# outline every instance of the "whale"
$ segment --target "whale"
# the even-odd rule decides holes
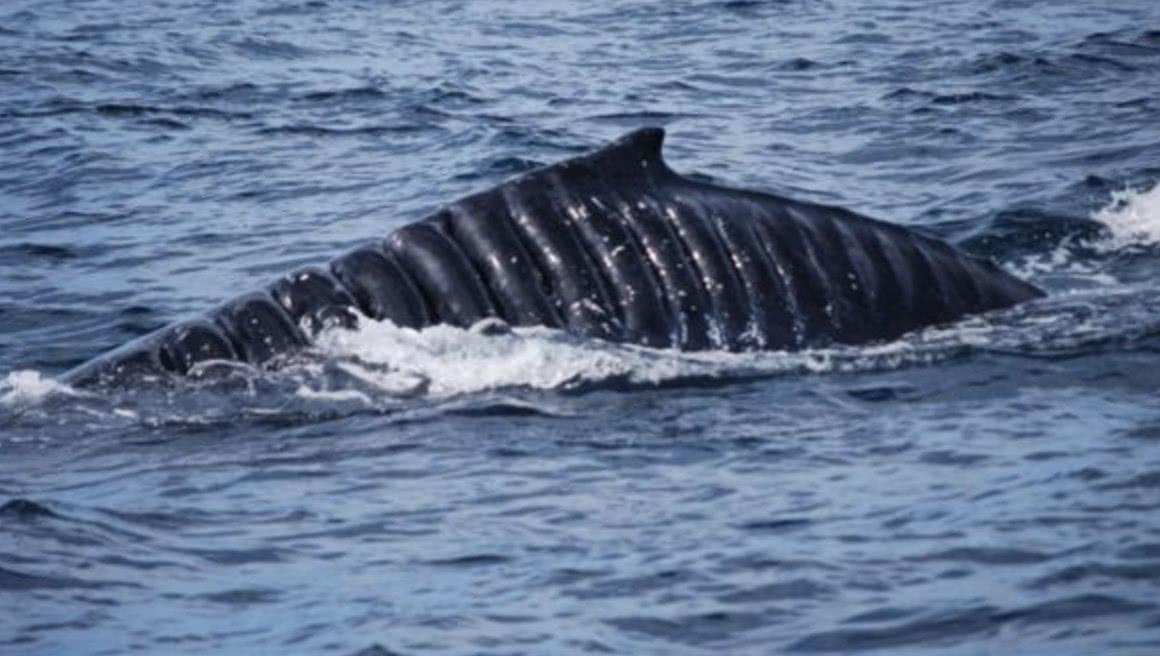
[[[649,126],[634,131],[597,150],[525,173],[490,189],[467,196],[321,265],[296,269],[259,290],[231,299],[202,314],[164,327],[65,372],[63,381],[74,386],[139,380],[178,380],[214,369],[206,363],[235,362],[272,370],[311,345],[322,330],[353,327],[367,319],[418,329],[443,323],[468,328],[483,323],[556,328],[584,338],[635,344],[658,349],[747,351],[808,349],[891,341],[912,331],[1011,306],[1043,296],[1043,291],[984,259],[918,230],[874,219],[843,208],[725,186],[674,172],[663,159],[664,129]]]

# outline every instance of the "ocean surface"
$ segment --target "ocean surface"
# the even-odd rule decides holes
[[[6,0],[0,7],[0,654],[360,654],[1143,654],[1160,654],[1160,2],[1002,0],[451,2]],[[1048,289],[1045,300],[868,347],[764,354],[682,353],[596,343],[540,329],[491,338],[444,326],[416,332],[371,322],[326,336],[300,364],[234,386],[73,390],[53,378],[111,347],[415,220],[453,199],[599,145],[645,124],[667,127],[667,162],[685,174],[845,207],[939,235]]]

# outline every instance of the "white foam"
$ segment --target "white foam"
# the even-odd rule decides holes
[[[1012,274],[1023,279],[1040,281],[1051,278],[1066,280],[1064,287],[1085,287],[1094,285],[1106,287],[1120,284],[1119,278],[1105,270],[1105,263],[1094,260],[1078,258],[1074,250],[1078,245],[1101,252],[1113,251],[1117,248],[1105,239],[1095,242],[1078,242],[1068,237],[1049,251],[1023,256],[1017,260],[1005,263],[1004,267]]]
[[[332,329],[319,336],[315,353],[358,382],[359,387],[387,397],[445,397],[511,388],[566,390],[606,384],[654,385],[701,378],[725,378],[788,373],[812,373],[890,368],[936,360],[947,350],[941,344],[932,349],[920,342],[904,341],[881,345],[786,352],[733,353],[720,351],[684,352],[579,338],[557,330],[542,328],[517,328],[508,334],[484,335],[472,330],[440,325],[417,330],[399,327],[391,323],[362,319],[356,329]],[[319,399],[335,392],[312,388],[321,379],[308,376],[308,383],[297,390],[300,397]]]
[[[1048,278],[1063,279],[1063,287],[1072,288],[1095,286],[1107,287],[1120,285],[1121,281],[1108,270],[1108,261],[1077,256],[1077,252],[1087,251],[1102,255],[1110,255],[1127,249],[1160,245],[1160,183],[1146,190],[1127,189],[1113,193],[1111,199],[1106,205],[1091,213],[1091,218],[1107,227],[1108,233],[1095,238],[1081,238],[1067,237],[1050,250],[1025,256],[1006,265],[1014,275],[1027,279],[1042,280]]]
[[[1128,189],[1113,193],[1112,201],[1106,206],[1093,213],[1093,219],[1102,223],[1108,227],[1111,233],[1105,244],[1110,250],[1132,245],[1149,245],[1160,244],[1160,182],[1147,191]]]
[[[56,394],[75,395],[75,391],[67,385],[62,384],[51,378],[44,377],[40,372],[33,370],[17,370],[6,375],[0,382],[0,405],[9,407],[16,406],[36,405],[41,403],[46,399]]]
[[[304,383],[297,388],[296,393],[299,397],[312,400],[333,401],[341,402],[344,401],[356,401],[368,405],[372,404],[372,399],[365,394],[357,390],[320,390],[312,388]]]

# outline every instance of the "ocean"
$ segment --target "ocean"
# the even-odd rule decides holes
[[[1011,0],[442,2],[168,0],[148,3],[7,0],[0,8],[0,655],[105,654],[773,654],[1160,654],[1160,3]],[[667,128],[666,161],[684,175],[840,206],[937,235],[1043,287],[1046,299],[878,344],[787,353],[686,353],[596,342],[532,327],[493,337],[443,325],[418,332],[372,321],[326,334],[298,365],[233,384],[74,390],[54,380],[63,371],[138,336],[387,233],[462,196],[601,145],[641,125]]]

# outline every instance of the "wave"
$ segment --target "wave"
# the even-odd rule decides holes
[[[943,611],[917,611],[905,609],[887,609],[875,616],[850,618],[845,621],[846,627],[807,634],[789,645],[787,651],[820,653],[833,652],[850,653],[863,650],[884,649],[898,651],[920,645],[927,645],[936,640],[949,644],[985,634],[994,634],[1004,625],[1063,624],[1089,618],[1131,614],[1155,609],[1153,604],[1124,597],[1095,594],[1080,594],[1022,606],[1004,607],[986,605]],[[893,623],[880,622],[882,618]]]
[[[229,120],[253,118],[253,114],[243,111],[227,111],[204,106],[191,106],[187,105],[165,106],[128,102],[85,102],[68,98],[55,98],[27,109],[0,111],[0,117],[12,119],[39,118],[52,117],[73,114],[91,114],[111,119],[155,119],[160,115],[167,114],[180,117]],[[167,123],[184,128],[188,126],[183,122],[161,116]]]

